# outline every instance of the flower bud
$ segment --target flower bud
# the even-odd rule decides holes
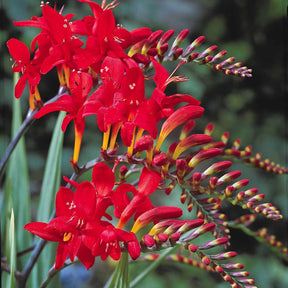
[[[233,171],[228,173],[227,173],[223,175],[223,176],[218,179],[217,185],[221,185],[221,184],[229,182],[241,176],[241,171]]]
[[[223,237],[224,238],[218,238],[214,240],[212,240],[204,244],[198,246],[198,249],[203,250],[208,249],[228,243],[228,239]]]
[[[187,242],[190,241],[207,232],[211,231],[215,229],[215,224],[213,223],[208,223],[198,228],[192,232],[189,236],[185,237],[186,238],[182,240]]]
[[[204,58],[210,54],[214,52],[218,49],[218,46],[216,45],[214,45],[204,50],[196,59],[196,60],[200,60],[200,59]]]
[[[211,141],[212,141],[212,137],[204,134],[194,134],[180,141],[177,146],[172,157],[175,160],[185,151],[190,148],[193,147],[208,143]]]
[[[156,166],[160,167],[167,164],[169,161],[168,156],[164,153],[160,153],[162,154],[159,154],[155,156],[154,157],[152,161],[152,164]]]
[[[155,222],[159,221],[163,219],[172,218],[177,218],[181,216],[182,216],[182,209],[176,207],[160,206],[147,211],[140,215],[137,219],[132,228],[131,232],[136,233],[137,231],[151,222]]]
[[[226,252],[215,255],[210,255],[210,258],[213,260],[223,260],[232,258],[237,256],[237,253],[233,251],[228,251],[230,252]]]
[[[181,133],[179,137],[179,140],[184,140],[190,132],[191,132],[195,125],[195,121],[193,119],[188,121],[184,124],[184,125],[181,131]]]
[[[208,159],[213,158],[221,154],[222,152],[222,150],[215,148],[210,148],[212,149],[203,150],[199,152],[193,157],[192,158],[189,162],[189,167],[194,167],[201,162]]]
[[[209,176],[216,173],[220,172],[229,168],[232,164],[232,162],[230,161],[221,161],[223,162],[219,162],[215,163],[205,170],[202,174],[202,179],[204,179]]]
[[[155,241],[154,237],[148,234],[143,236],[142,240],[147,247],[152,247],[155,243]]]
[[[223,50],[221,51],[214,56],[211,62],[212,63],[214,63],[218,61],[224,57],[227,53],[227,51]]]
[[[159,150],[163,142],[168,135],[176,128],[189,120],[201,117],[204,111],[204,110],[201,106],[195,105],[187,105],[180,108],[170,115],[163,124],[156,144],[155,149],[156,151]]]
[[[183,54],[183,57],[185,57],[189,55],[193,51],[204,42],[205,38],[204,36],[201,36],[199,37],[192,42],[187,48]]]

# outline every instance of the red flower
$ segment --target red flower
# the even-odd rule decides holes
[[[116,189],[115,194],[121,193],[124,201],[126,202],[125,205],[120,206],[116,206],[119,210],[117,211],[118,215],[121,214],[119,221],[116,228],[123,228],[131,217],[135,214],[135,220],[144,212],[149,210],[153,208],[150,200],[148,196],[154,192],[157,188],[161,180],[161,176],[159,172],[152,170],[150,170],[144,167],[139,179],[138,190],[132,189],[124,184],[123,184]],[[129,203],[128,203],[125,192],[125,189],[127,189],[126,192],[131,192],[135,195]],[[115,196],[114,200],[115,199],[120,196]],[[119,187],[123,186],[122,188]]]
[[[92,85],[92,76],[87,73],[77,71],[72,71],[70,77],[70,89],[71,95],[64,95],[59,98],[56,102],[45,105],[41,109],[34,117],[38,119],[47,114],[56,111],[65,111],[69,113],[64,119],[62,125],[62,131],[65,132],[67,126],[72,119],[74,123],[75,133],[75,143],[74,148],[73,163],[76,164],[78,160],[81,143],[83,134],[85,127],[85,119],[82,114],[83,110],[83,105],[91,89]]]
[[[121,256],[121,247],[120,242],[124,242],[127,247],[131,258],[135,260],[139,257],[141,252],[139,243],[134,233],[121,230],[116,228],[108,222],[101,221],[88,224],[86,230],[82,232],[86,235],[85,240],[85,244],[91,249],[94,256],[100,256],[102,260],[106,260],[108,256],[115,260],[119,260]]]
[[[74,194],[70,189],[63,187],[60,188],[56,196],[56,218],[52,220],[47,224],[42,222],[35,222],[24,225],[24,228],[34,234],[46,240],[59,242],[56,255],[55,269],[60,269],[63,265],[69,255],[70,260],[74,261],[76,255],[88,270],[94,263],[94,257],[89,249],[84,245],[82,231],[93,218],[92,217],[95,212],[96,196],[94,188],[88,181],[80,183]]]
[[[25,26],[41,28],[41,33],[34,39],[38,39],[40,34],[44,34],[47,39],[47,45],[49,45],[49,53],[41,65],[41,73],[45,74],[54,67],[57,66],[60,83],[62,85],[67,84],[69,87],[69,76],[70,70],[74,69],[78,70],[81,69],[85,69],[99,58],[88,51],[80,47],[84,44],[72,32],[70,26],[70,21],[73,15],[71,14],[64,16],[48,5],[42,5],[42,11],[43,17],[33,17],[32,20],[26,21],[13,22],[18,26]],[[63,73],[66,75],[64,80]]]
[[[169,83],[176,82],[182,82],[188,80],[182,76],[172,76],[174,72],[178,69],[181,64],[181,62],[171,75],[169,75],[168,71],[159,63],[151,56],[151,60],[154,66],[156,72],[153,78],[157,87],[154,90],[151,98],[148,100],[149,110],[157,118],[157,122],[161,120],[162,118],[170,116],[174,111],[174,107],[178,104],[184,102],[188,103],[192,105],[200,105],[200,102],[189,95],[183,95],[178,93],[174,95],[168,96],[164,92]]]
[[[15,97],[19,99],[22,94],[24,89],[27,82],[29,86],[29,91],[30,97],[29,95],[30,108],[35,109],[34,100],[41,100],[40,97],[37,86],[39,83],[41,78],[40,73],[40,67],[42,59],[37,57],[37,55],[35,55],[34,59],[30,60],[30,52],[27,46],[22,42],[16,39],[12,38],[7,43],[8,48],[11,55],[15,61],[12,67],[12,72],[21,72],[22,74],[21,78],[20,78],[15,87]]]

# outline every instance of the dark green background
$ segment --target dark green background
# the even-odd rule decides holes
[[[183,43],[183,47],[201,35],[206,35],[205,47],[217,44],[220,50],[228,50],[227,57],[233,56],[253,70],[253,78],[242,79],[234,76],[226,76],[209,68],[191,64],[181,67],[178,73],[190,77],[190,81],[172,86],[170,93],[177,91],[181,93],[190,94],[201,102],[206,111],[203,117],[197,121],[195,132],[201,132],[207,123],[211,122],[215,124],[214,136],[219,138],[224,131],[229,131],[231,141],[240,138],[243,146],[252,145],[254,152],[263,152],[263,158],[268,158],[287,167],[287,62],[288,58],[287,35],[287,2],[278,0],[265,1],[233,0],[203,1],[184,0],[180,1],[164,0],[123,0],[120,6],[114,10],[117,22],[123,24],[124,28],[131,29],[146,26],[154,30],[161,30],[175,29],[178,33],[185,28],[191,30],[187,42]],[[13,37],[20,39],[28,45],[39,30],[35,28],[20,28],[13,25],[12,20],[25,20],[34,15],[41,16],[40,1],[12,0],[2,2],[0,13],[1,60],[0,65],[1,88],[0,105],[0,157],[3,154],[10,138],[12,96],[12,78],[10,57],[5,44],[7,40]],[[239,258],[257,281],[258,286],[264,288],[283,288],[288,286],[288,273],[287,264],[273,256],[270,251],[239,232],[232,231],[232,249],[242,252]],[[26,142],[28,153],[31,184],[31,193],[37,203],[45,159],[55,121],[56,115],[49,115],[37,121],[26,135]],[[228,284],[203,271],[179,265],[173,266],[169,263],[163,265],[139,287],[173,287],[177,285],[183,287],[229,287]],[[241,169],[244,178],[250,178],[250,187],[258,187],[260,191],[266,194],[266,199],[280,208],[285,219],[288,215],[287,184],[287,176],[276,176],[236,163],[233,169]],[[95,120],[92,116],[87,122],[80,158],[80,165],[96,157],[101,145],[101,135],[96,129]],[[59,9],[65,3],[64,13],[75,13],[75,19],[79,19],[91,12],[87,4],[71,1],[49,1],[56,2]],[[39,89],[44,100],[50,98],[57,92],[58,86],[56,73],[52,72],[44,77]],[[70,126],[65,137],[63,156],[63,175],[70,176],[72,172],[69,163],[73,147],[73,130]],[[260,220],[255,224],[259,227],[266,225],[287,245],[287,220],[275,222]],[[101,287],[105,273],[101,272],[102,266],[96,265],[92,274],[91,287]],[[23,105],[23,118],[28,108],[27,92],[20,98]],[[235,208],[226,210],[232,218],[235,214]],[[135,264],[135,273],[143,267],[139,264]],[[172,71],[174,64],[165,66]],[[84,275],[79,272],[78,281]],[[89,287],[87,283],[81,287]],[[175,201],[179,201],[177,195]]]

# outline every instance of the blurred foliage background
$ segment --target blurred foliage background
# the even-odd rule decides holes
[[[144,0],[124,0],[114,11],[117,22],[123,24],[128,30],[144,26],[157,30],[175,29],[176,33],[185,28],[190,30],[189,39],[184,43],[183,47],[200,35],[206,36],[205,46],[217,44],[220,50],[228,50],[227,56],[233,56],[253,70],[253,78],[242,79],[234,76],[226,76],[220,73],[195,64],[188,64],[181,67],[178,73],[190,77],[190,81],[172,86],[170,92],[190,94],[201,102],[206,111],[203,117],[197,121],[195,132],[202,132],[208,122],[213,122],[215,126],[214,136],[219,138],[224,131],[229,131],[231,141],[241,138],[243,147],[251,144],[254,152],[262,152],[264,158],[268,158],[287,167],[287,82],[287,63],[288,59],[286,1],[270,0],[271,1],[227,0],[204,1],[196,0]],[[6,41],[13,37],[20,39],[28,45],[38,32],[36,28],[19,28],[13,25],[13,20],[27,20],[34,15],[41,16],[40,1],[28,0],[10,0],[1,3],[0,14],[1,59],[0,64],[1,93],[0,102],[0,156],[2,156],[10,140],[12,105],[12,78],[10,57],[6,47]],[[231,249],[241,252],[237,262],[242,262],[255,279],[258,286],[264,288],[283,288],[288,286],[288,264],[274,256],[270,250],[239,231],[232,231]],[[287,177],[276,176],[236,163],[232,168],[243,171],[242,178],[250,178],[250,187],[256,187],[266,195],[265,199],[280,208],[286,220],[272,222],[262,219],[255,222],[255,229],[266,225],[287,247],[288,243],[288,226]],[[45,161],[51,135],[57,116],[53,114],[36,121],[25,137],[29,162],[30,186],[31,196],[34,200],[33,213],[37,212],[37,198],[39,194]],[[164,263],[139,286],[144,287],[172,287],[176,286],[197,288],[212,287],[228,287],[229,285],[213,275],[192,267],[186,267],[180,264]],[[88,274],[81,265],[74,265],[61,271],[63,287],[102,287],[113,267],[111,263],[102,264],[98,261]],[[81,165],[96,157],[99,152],[102,139],[100,133],[95,130],[95,118],[88,119],[79,161]],[[40,92],[44,101],[56,94],[58,89],[57,73],[53,71],[43,77],[40,87]],[[75,13],[75,19],[79,19],[90,13],[89,6],[74,0],[68,1],[49,1],[57,4],[58,9],[65,3],[64,13]],[[62,163],[63,175],[69,176],[73,173],[68,161],[72,154],[74,134],[70,126],[65,137]],[[24,118],[28,108],[27,92],[21,98]],[[132,264],[132,274],[136,275],[147,263]],[[226,213],[233,218],[238,210],[228,206]],[[179,196],[174,193],[175,201],[179,202]],[[166,66],[172,70],[176,64]]]

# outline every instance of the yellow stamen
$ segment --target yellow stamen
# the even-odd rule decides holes
[[[66,242],[70,240],[72,236],[73,235],[69,232],[65,232],[63,236],[63,241]]]

